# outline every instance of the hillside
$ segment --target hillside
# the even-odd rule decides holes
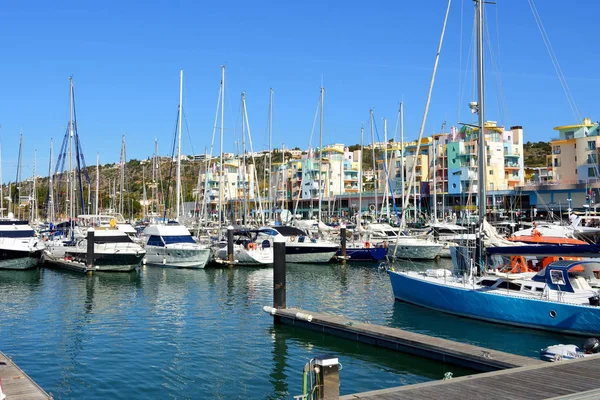
[[[551,154],[551,145],[547,142],[535,142],[533,143],[528,141],[523,145],[524,155],[524,163],[525,167],[541,167],[546,166],[546,156]]]

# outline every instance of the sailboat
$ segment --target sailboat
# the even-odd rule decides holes
[[[474,259],[467,260],[468,272],[461,277],[454,277],[450,271],[445,269],[432,269],[424,272],[387,270],[396,299],[432,309],[461,316],[505,324],[580,335],[600,335],[600,299],[598,290],[600,283],[596,273],[600,268],[600,261],[559,260],[552,262],[530,279],[518,274],[515,278],[510,275],[477,277],[474,272],[478,265],[483,267],[487,265],[483,258],[483,246],[480,233]],[[485,225],[485,139],[483,81],[483,14],[484,0],[475,0],[477,17],[478,67],[478,102],[470,104],[479,116],[479,164],[478,168],[479,184],[479,216],[481,225]],[[589,256],[589,251],[579,250],[580,246],[550,246],[574,256]],[[494,252],[518,254],[523,251],[523,247],[495,247]],[[456,269],[465,259],[460,259],[458,251],[453,251],[453,261]],[[597,254],[597,249],[592,249],[592,254]],[[537,246],[531,246],[533,250],[538,250]]]
[[[94,266],[97,271],[130,271],[136,269],[140,264],[146,252],[123,231],[117,228],[117,221],[113,218],[109,218],[108,223],[104,225],[100,215],[91,215],[83,214],[77,216],[77,224],[75,220],[77,205],[77,197],[75,193],[75,171],[80,172],[79,164],[83,159],[80,146],[74,106],[74,94],[73,81],[71,77],[70,82],[70,111],[69,120],[62,147],[63,151],[69,148],[69,169],[67,173],[67,197],[65,205],[69,221],[59,225],[65,225],[68,236],[67,240],[53,232],[52,239],[46,242],[46,250],[41,257],[44,261],[50,263],[61,260],[67,260],[75,262],[85,262],[87,258],[87,233],[89,229],[95,229],[94,252]],[[79,207],[82,213],[85,213],[81,177],[79,177]],[[73,149],[77,154],[77,168],[73,168]],[[64,160],[65,154],[61,152],[58,163]]]
[[[155,223],[146,227],[142,233],[143,243],[147,253],[145,258],[146,264],[182,268],[204,268],[211,257],[211,251],[210,247],[196,243],[188,229],[183,225],[178,224],[182,214],[180,210],[181,200],[181,133],[182,129],[183,69],[180,74],[179,108],[178,119],[178,136],[176,180],[176,223],[159,224]]]

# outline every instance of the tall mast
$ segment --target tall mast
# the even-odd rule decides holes
[[[148,203],[147,198],[146,186],[145,181],[145,164],[143,167],[143,200],[144,204],[143,211],[143,218],[146,218],[147,214]]]
[[[400,164],[401,166],[401,186],[402,208],[401,227],[404,228],[405,224],[406,201],[405,196],[405,178],[404,167],[405,169],[404,162],[404,133],[403,104],[401,101],[399,110],[400,116],[400,120],[401,154],[400,152],[401,160]]]
[[[387,118],[384,118],[384,147],[383,145],[384,157],[383,171],[385,182],[385,189],[384,193],[385,203],[384,201],[385,207],[385,216],[389,219],[389,196],[388,189],[389,191],[387,172],[388,159],[387,158]]]
[[[432,222],[435,223],[437,222],[437,189],[436,166],[436,139],[435,134],[432,139],[432,157],[433,161],[432,170],[432,175],[433,197],[433,215]]]
[[[54,205],[53,181],[53,171],[52,167],[53,151],[53,141],[51,138],[50,145],[49,168],[49,182],[48,187],[49,191],[48,198],[49,199],[48,204],[48,209],[49,213],[48,216],[49,222],[53,223],[55,219],[54,212],[55,212]],[[0,187],[0,197],[1,195],[1,185]],[[1,181],[1,176],[0,179]]]
[[[20,140],[18,158],[17,174],[16,178],[17,200],[16,204],[17,208],[17,213],[19,220],[20,218],[20,203],[21,187],[22,171],[21,173],[22,165],[22,150],[23,138],[21,133],[20,136]]]
[[[222,70],[221,89],[221,103],[220,126],[220,162],[219,185],[219,207],[218,211],[219,225],[219,229],[222,225],[223,209],[223,193],[225,181],[224,179],[223,150],[224,126],[224,113],[225,91],[225,66],[221,66]]]
[[[479,222],[480,226],[484,223],[486,212],[486,193],[485,180],[486,176],[485,171],[485,163],[486,157],[485,153],[484,108],[484,35],[483,28],[484,0],[476,0],[477,20],[477,42],[478,46],[477,51],[477,58],[478,98],[477,108],[478,114],[479,137],[478,138],[478,175],[479,182],[478,186],[479,196]]]
[[[377,217],[378,197],[377,189],[378,177],[376,165],[375,150],[374,122],[373,109],[370,109],[370,119],[371,137],[372,145],[371,143],[372,151],[372,161],[374,174],[373,183],[374,187],[375,207],[374,211],[375,215],[375,221],[377,221]]]
[[[182,116],[183,110],[182,106],[183,80],[183,69],[180,72],[180,80],[179,103],[178,137],[177,158],[176,187],[176,220],[179,221],[180,214],[181,192],[181,153],[182,131]]]
[[[30,210],[30,218],[31,218],[30,222],[35,223],[37,220],[38,215],[37,214],[37,207],[36,184],[36,168],[37,150],[34,149],[34,161],[33,166],[32,187],[31,191]]]
[[[68,195],[67,202],[67,213],[73,224],[72,218],[74,218],[74,186],[73,166],[72,162],[74,133],[73,120],[73,80],[70,76],[70,90],[69,133],[69,170],[67,176]]]
[[[97,216],[99,213],[99,179],[100,181],[99,174],[99,153],[97,153],[96,171],[96,175],[95,204],[94,211]]]
[[[318,221],[321,222],[322,220],[322,200],[324,193],[325,179],[321,184],[321,175],[323,152],[323,132],[324,110],[324,89],[325,88],[321,87],[321,94],[320,99],[321,103],[320,112],[320,132],[319,159],[318,168],[319,196],[319,200]]]
[[[272,184],[272,128],[273,96],[273,90],[274,89],[270,88],[269,103],[269,158],[268,189],[268,205],[269,211],[268,215],[270,220],[274,219],[273,213],[274,203],[273,205]]]
[[[364,135],[364,127],[361,126],[360,152],[359,163],[358,167],[359,167],[358,175],[359,181],[359,202],[358,221],[356,221],[357,226],[360,232],[361,223],[362,219],[362,200],[363,184],[362,169],[363,157]]]
[[[245,127],[246,129],[245,121],[246,109],[245,98],[245,94],[243,91],[241,95],[242,107],[242,130],[241,134],[242,140],[242,164],[239,170],[241,177],[242,182],[244,182],[243,190],[242,209],[242,224],[244,225],[248,224],[248,220],[247,216],[249,211],[249,177],[247,173],[246,166],[246,156]],[[246,183],[248,184],[248,188],[246,187]]]
[[[125,176],[125,161],[126,163],[125,156],[126,158],[125,149],[125,137],[126,136],[122,135],[122,144],[120,160],[120,182],[119,205],[119,212],[122,216],[125,210],[124,206]]]
[[[154,205],[154,210],[156,216],[159,212],[159,211],[158,187],[158,170],[159,166],[158,145],[158,141],[159,140],[155,139],[155,150],[153,160],[153,168],[152,177],[153,187],[152,198]]]

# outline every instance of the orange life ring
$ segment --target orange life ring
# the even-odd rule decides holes
[[[257,244],[255,243],[249,243],[247,247],[248,247],[248,250],[256,250],[257,248]]]
[[[295,242],[296,238],[295,236],[291,236],[290,238],[290,242]]]
[[[367,247],[367,249],[371,247],[371,246],[370,242],[365,242],[364,245],[366,249]]]

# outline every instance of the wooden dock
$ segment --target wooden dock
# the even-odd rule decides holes
[[[86,263],[78,261],[72,260],[67,260],[59,258],[55,258],[48,255],[45,255],[42,260],[44,266],[53,267],[70,270],[75,272],[86,273],[91,273],[95,271],[95,267],[88,267]]]
[[[551,363],[545,362],[539,365],[517,368],[431,382],[344,396],[339,399],[346,400],[366,399],[371,400],[416,400],[463,399],[467,398],[493,400],[531,400],[550,399],[575,400],[600,399],[600,355],[589,358]]]
[[[334,335],[431,359],[446,363],[484,372],[494,371],[517,367],[547,365],[544,361],[508,353],[411,332],[396,328],[380,326],[351,320],[338,316],[311,312],[304,310],[287,308],[289,309],[276,309],[274,316],[281,323],[310,329]],[[272,311],[272,309],[265,307],[265,311]]]
[[[3,393],[6,395],[6,400],[22,400],[53,399],[26,374],[4,354],[0,352],[0,377],[2,384]]]

